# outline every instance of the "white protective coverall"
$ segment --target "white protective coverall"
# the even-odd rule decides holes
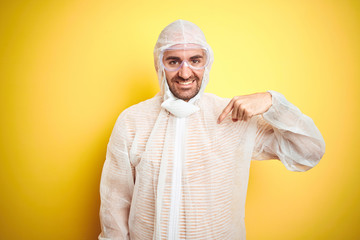
[[[218,97],[212,94],[204,93],[204,89],[209,79],[209,72],[213,58],[213,53],[202,32],[195,24],[182,20],[177,20],[166,27],[161,33],[154,49],[155,63],[162,91],[155,97],[130,107],[121,113],[114,127],[109,143],[102,174],[100,188],[101,200],[100,217],[102,231],[98,239],[130,239],[134,240],[163,239],[245,239],[244,209],[251,160],[280,159],[287,169],[294,171],[305,171],[315,166],[324,154],[325,146],[323,138],[311,119],[290,103],[280,94],[274,91],[269,91],[272,95],[272,105],[269,110],[260,116],[254,116],[250,120],[234,122],[229,115],[221,124],[217,124],[217,119],[230,100]],[[175,98],[169,90],[160,61],[161,51],[174,44],[194,43],[206,47],[210,55],[210,63],[205,70],[200,91],[194,98],[187,102]]]

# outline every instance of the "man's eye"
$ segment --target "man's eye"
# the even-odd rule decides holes
[[[198,59],[193,59],[192,62],[193,63],[195,64],[200,63],[200,60]]]
[[[172,65],[178,64],[178,61],[172,60],[174,61],[170,61],[169,64]]]

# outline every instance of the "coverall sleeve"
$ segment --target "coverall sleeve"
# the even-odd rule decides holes
[[[100,197],[101,201],[100,212],[101,233],[99,236],[99,240],[118,240],[129,239],[129,235],[128,220],[134,185],[134,169],[129,159],[129,152],[127,140],[127,133],[123,121],[119,118],[115,125],[108,144],[106,158],[103,168],[100,185]]]
[[[263,113],[258,120],[258,128],[253,155],[254,160],[278,159],[283,163],[288,170],[295,171],[305,171],[310,169],[316,165],[322,157],[325,151],[325,143],[321,134],[315,125],[311,118],[301,113],[299,109],[285,99],[283,95],[274,91],[268,91],[272,96],[272,105],[267,112]]]

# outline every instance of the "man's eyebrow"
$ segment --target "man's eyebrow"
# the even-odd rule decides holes
[[[200,58],[204,58],[203,57],[202,55],[196,55],[191,57],[189,58],[191,59]]]
[[[165,58],[166,62],[168,60],[177,60],[181,58],[179,57],[173,56],[169,56]]]

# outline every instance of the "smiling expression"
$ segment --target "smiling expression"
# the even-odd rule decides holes
[[[196,96],[200,89],[205,68],[199,69],[200,68],[194,69],[194,67],[197,67],[200,61],[205,61],[206,56],[203,49],[197,48],[190,49],[177,49],[165,51],[163,57],[163,62],[165,66],[171,66],[176,71],[170,71],[165,69],[165,73],[168,85],[170,89],[174,96],[185,101],[188,101],[195,96]],[[190,64],[193,66],[192,68],[188,65]]]

